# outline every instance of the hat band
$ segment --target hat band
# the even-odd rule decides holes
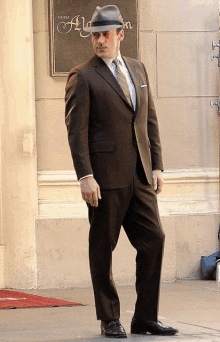
[[[119,25],[123,26],[124,25],[120,22],[116,20],[108,20],[104,21],[99,21],[91,23],[91,27],[98,26],[102,26],[115,25]]]

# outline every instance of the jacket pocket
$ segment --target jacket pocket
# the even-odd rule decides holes
[[[99,152],[112,152],[114,150],[114,146],[113,142],[109,141],[97,141],[99,142],[94,142],[90,143],[89,147],[90,153]]]

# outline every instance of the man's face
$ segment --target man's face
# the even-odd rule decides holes
[[[121,30],[118,35],[116,29],[108,31],[92,33],[92,42],[94,51],[97,56],[101,58],[113,58],[113,59],[117,57],[120,49],[120,43],[124,38],[124,32],[125,31]]]

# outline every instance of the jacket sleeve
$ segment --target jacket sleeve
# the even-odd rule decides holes
[[[152,170],[162,170],[163,172],[162,152],[160,139],[159,132],[158,122],[156,114],[156,111],[151,91],[148,76],[145,68],[143,64],[144,63],[142,63],[146,77],[148,86],[148,118],[147,127],[150,146],[152,165]]]
[[[78,179],[93,173],[91,165],[89,153],[88,135],[90,104],[89,88],[85,76],[78,70],[73,69],[69,74],[66,86],[65,101],[65,122],[67,127],[68,137],[69,144],[74,165]]]

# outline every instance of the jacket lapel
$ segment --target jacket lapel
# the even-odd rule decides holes
[[[111,86],[118,94],[121,98],[129,104],[125,95],[118,82],[106,64],[103,60],[95,55],[91,60],[92,65],[96,68],[96,72],[102,76]]]

